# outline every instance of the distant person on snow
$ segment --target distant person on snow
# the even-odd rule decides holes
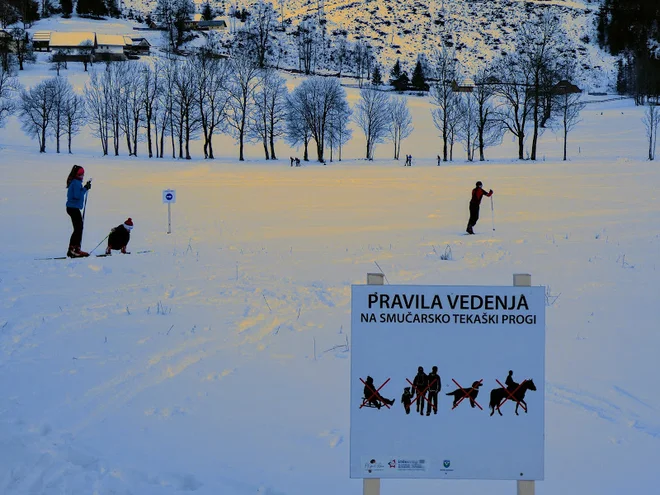
[[[79,257],[86,257],[90,254],[81,250],[81,245],[83,230],[83,223],[81,210],[83,209],[85,196],[91,187],[91,181],[87,181],[83,186],[84,172],[84,167],[74,164],[67,178],[67,195],[66,210],[71,219],[73,227],[73,232],[70,238],[69,247],[67,252],[67,256],[72,258]]]
[[[470,215],[466,231],[469,234],[474,234],[473,227],[477,224],[479,217],[479,213],[481,200],[484,195],[488,197],[492,196],[494,190],[490,189],[487,193],[483,190],[481,181],[476,181],[476,187],[472,191],[472,195],[471,200],[469,204],[469,209]]]
[[[128,218],[124,223],[117,226],[112,229],[108,237],[108,244],[105,253],[107,255],[111,255],[111,250],[120,250],[124,254],[131,254],[126,251],[126,248],[130,240],[130,233],[133,228],[133,222],[131,218]]]

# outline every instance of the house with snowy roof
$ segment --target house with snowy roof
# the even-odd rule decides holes
[[[70,61],[80,60],[91,56],[94,60],[113,61],[122,61],[127,59],[127,53],[148,52],[150,46],[146,40],[139,38],[139,50],[133,50],[133,38],[127,35],[113,34],[98,34],[94,32],[72,32],[38,31],[33,34],[32,40],[34,48],[39,51],[52,51],[59,57]]]

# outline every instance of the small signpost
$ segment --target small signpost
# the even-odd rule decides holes
[[[384,285],[380,274],[368,274],[367,285],[352,285],[351,307],[350,478],[363,479],[363,495],[379,495],[382,478],[516,480],[518,495],[534,495],[534,480],[542,480],[544,475],[545,287],[531,287],[531,275],[514,274],[514,286],[448,286]],[[436,412],[427,395],[435,378],[441,383]],[[365,376],[369,384],[387,383],[387,387],[366,386]],[[437,365],[437,375],[428,373]],[[368,401],[373,407],[362,407]]]
[[[170,234],[171,232],[171,204],[176,202],[176,191],[169,189],[165,189],[162,194],[163,203],[167,203],[168,207],[168,229],[167,233]]]

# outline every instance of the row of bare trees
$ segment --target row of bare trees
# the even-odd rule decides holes
[[[434,123],[442,136],[442,161],[453,160],[453,144],[458,141],[463,143],[469,160],[473,160],[475,151],[479,149],[479,160],[485,160],[484,149],[500,142],[504,133],[508,132],[518,140],[518,159],[525,159],[525,144],[531,136],[529,159],[537,160],[538,138],[546,127],[551,126],[560,129],[563,135],[563,160],[567,159],[567,135],[580,120],[579,115],[584,106],[580,93],[571,82],[575,76],[575,67],[572,61],[571,50],[564,47],[567,38],[560,26],[558,18],[549,14],[541,17],[538,23],[521,26],[515,51],[496,58],[488,67],[471,74],[473,85],[467,92],[455,91],[456,82],[463,77],[454,53],[445,49],[435,54],[431,66],[431,99],[435,106],[432,112]]]

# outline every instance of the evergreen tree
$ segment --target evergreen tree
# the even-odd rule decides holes
[[[210,21],[213,20],[214,16],[213,12],[209,3],[208,2],[204,4],[201,15],[202,19],[206,21]]]
[[[109,14],[108,9],[104,0],[78,0],[76,8],[77,13],[82,16],[104,16]]]
[[[376,86],[381,85],[383,84],[382,77],[379,65],[376,64],[373,71],[372,78],[372,84]]]
[[[424,73],[422,65],[420,60],[418,58],[412,77],[411,84],[414,89],[420,91],[429,91],[429,86],[426,82]]]
[[[625,67],[622,59],[620,58],[617,62],[617,76],[616,87],[617,93],[622,95],[626,94],[628,90],[627,86],[626,67]]]
[[[109,15],[114,18],[119,18],[121,15],[121,11],[118,6],[117,0],[105,0],[106,9]]]
[[[394,86],[396,81],[400,78],[401,74],[401,67],[400,62],[397,58],[397,60],[393,68],[391,69],[390,74],[390,83],[393,87]]]
[[[61,7],[63,16],[65,18],[70,18],[72,13],[73,13],[73,4],[72,0],[60,0]]]
[[[393,86],[396,91],[404,91],[408,89],[410,84],[410,82],[409,77],[406,71],[403,71],[400,75],[398,79],[394,81]]]
[[[397,91],[403,91],[409,88],[409,78],[406,72],[402,71],[400,61],[397,59],[396,63],[390,72],[390,77],[389,81],[391,86]]]

